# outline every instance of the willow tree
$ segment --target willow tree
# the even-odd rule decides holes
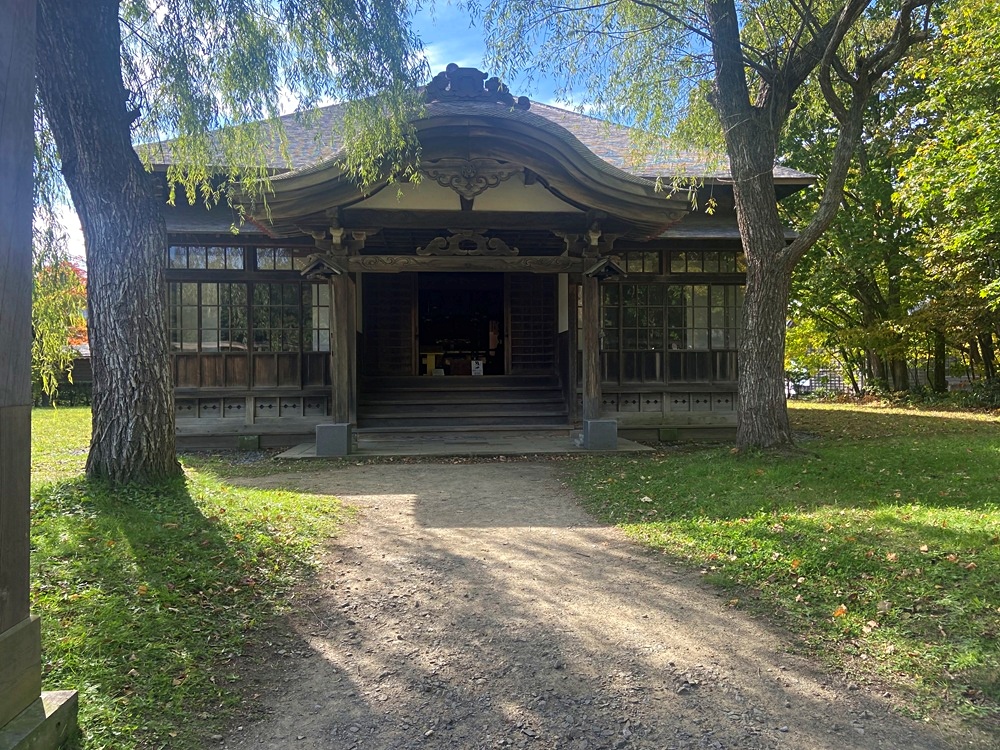
[[[325,98],[372,98],[398,103],[421,72],[404,2],[335,0],[182,0],[166,3],[151,0],[38,0],[38,94],[61,157],[61,170],[84,231],[89,281],[88,314],[94,383],[92,439],[86,472],[116,483],[154,481],[180,472],[175,456],[173,400],[166,339],[164,265],[166,236],[157,181],[145,167],[132,144],[172,138],[174,166],[167,177],[191,198],[216,201],[234,180],[251,193],[266,184],[263,150],[280,146],[280,133],[262,126],[232,127],[278,116],[279,102],[291,98],[306,106]],[[378,118],[376,132],[391,137],[401,131],[384,123],[398,120]]]
[[[632,121],[656,134],[680,135],[711,143],[710,130],[720,137],[730,166],[738,224],[747,261],[747,280],[740,351],[740,389],[737,444],[741,448],[774,447],[791,442],[784,390],[783,354],[791,271],[836,215],[869,98],[878,82],[925,34],[926,10],[935,0],[823,0],[813,3],[796,0],[629,0],[490,0],[483,12],[495,50],[493,62],[507,77],[516,68],[561,77],[564,91],[608,114]],[[775,201],[773,167],[798,91],[812,79],[816,80],[834,117],[835,141],[817,209],[788,244]]]

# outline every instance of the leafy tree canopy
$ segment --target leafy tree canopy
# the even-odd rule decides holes
[[[912,75],[927,82],[927,97],[917,110],[923,140],[903,170],[901,193],[912,212],[924,222],[929,266],[934,274],[950,283],[970,285],[995,307],[1000,306],[1000,198],[997,187],[1000,182],[1000,80],[1000,16],[993,0],[952,0],[943,7],[940,35],[927,55],[912,62]]]
[[[665,134],[707,149],[724,142],[732,184],[736,218],[747,259],[747,281],[741,337],[737,445],[741,448],[770,448],[791,442],[783,383],[787,309],[792,269],[829,226],[841,206],[843,189],[862,130],[870,100],[883,78],[926,34],[926,10],[935,0],[838,0],[804,3],[793,0],[621,0],[490,0],[482,6],[467,0],[481,11],[492,34],[495,63],[505,72],[520,68],[561,77],[565,95],[594,104],[598,110],[649,129],[654,137]],[[800,224],[798,237],[787,244],[774,199],[773,168],[793,111],[808,84],[814,81],[830,121],[829,131],[818,134],[830,142],[822,195]]]

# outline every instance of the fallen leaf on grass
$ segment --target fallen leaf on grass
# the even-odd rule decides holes
[[[650,503],[654,501],[648,496],[644,495],[643,497],[639,498],[639,501],[645,503]]]
[[[846,615],[847,611],[847,608],[843,603],[836,608],[832,614],[833,617],[842,617]]]

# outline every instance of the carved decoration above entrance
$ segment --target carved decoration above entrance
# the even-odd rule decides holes
[[[424,247],[417,248],[416,252],[417,256],[516,256],[520,251],[516,248],[512,248],[499,238],[487,238],[482,234],[474,231],[450,230],[453,234],[448,237],[438,237],[432,240]]]
[[[425,100],[429,103],[441,101],[478,101],[502,104],[512,108],[528,110],[531,102],[524,95],[515,99],[510,93],[508,87],[495,76],[487,80],[487,74],[475,68],[463,68],[452,62],[425,87]]]
[[[523,170],[523,167],[507,164],[491,159],[478,159],[470,160],[458,158],[444,158],[434,162],[426,163],[422,166],[423,173],[443,187],[449,187],[467,200],[471,200],[488,189],[497,186]]]

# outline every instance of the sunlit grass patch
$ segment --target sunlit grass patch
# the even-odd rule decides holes
[[[774,616],[799,635],[813,652],[860,679],[877,676],[907,686],[912,709],[925,710],[938,705],[966,714],[1000,713],[1000,460],[1000,437],[996,425],[981,415],[887,415],[887,438],[879,438],[869,411],[840,407],[808,413],[814,424],[826,428],[801,457],[736,456],[726,447],[708,447],[636,459],[594,459],[582,464],[573,484],[602,519],[621,525],[633,538],[701,567],[713,582],[732,589],[733,604]]]
[[[58,409],[61,420],[50,420],[51,412],[35,410],[35,466],[38,473],[32,499],[32,608],[43,620],[44,682],[47,689],[80,689],[80,714],[85,748],[201,748],[245,697],[240,685],[240,656],[248,643],[286,607],[285,598],[293,583],[310,572],[317,542],[335,532],[345,513],[334,497],[232,486],[208,469],[187,467],[186,478],[146,489],[114,490],[81,477],[89,418],[85,410]]]

